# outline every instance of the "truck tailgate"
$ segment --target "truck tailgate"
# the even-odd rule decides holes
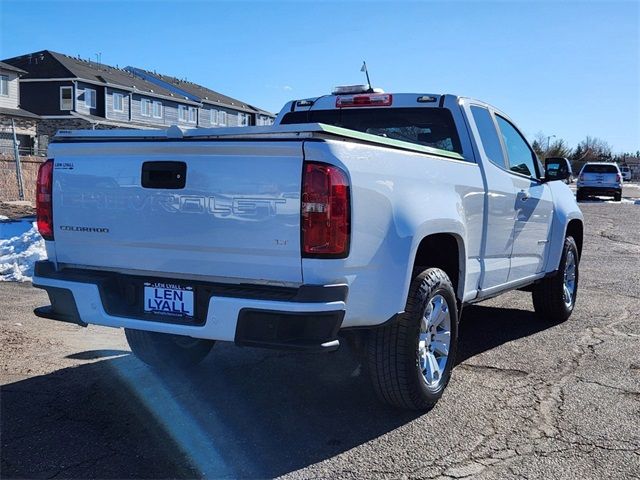
[[[180,277],[196,275],[218,280],[296,283],[302,283],[300,248],[300,197],[303,157],[302,141],[154,141],[57,143],[50,146],[50,154],[54,159],[53,210],[56,262],[91,267],[145,272]]]

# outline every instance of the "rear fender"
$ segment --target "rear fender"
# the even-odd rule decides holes
[[[430,236],[438,234],[445,234],[453,236],[457,242],[458,252],[458,278],[456,292],[458,300],[463,301],[465,295],[466,277],[466,269],[467,255],[465,246],[466,232],[464,225],[459,219],[448,218],[427,221],[421,225],[413,239],[409,267],[406,274],[404,288],[405,298],[408,293],[412,279],[414,267],[417,267],[416,262],[416,258],[420,245],[424,239]]]

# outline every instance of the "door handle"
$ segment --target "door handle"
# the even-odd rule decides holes
[[[141,179],[141,184],[143,188],[163,189],[184,189],[186,182],[186,176],[187,168],[185,162],[175,161],[148,161],[143,163]]]
[[[522,201],[525,201],[529,199],[530,197],[529,193],[527,191],[523,190],[522,189],[519,193],[519,196]]]

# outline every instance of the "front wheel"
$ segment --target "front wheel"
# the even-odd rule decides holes
[[[125,328],[125,335],[132,352],[141,360],[149,366],[160,368],[182,368],[194,365],[203,360],[216,342],[212,340],[198,339],[185,336],[138,330]]]
[[[544,279],[532,289],[532,294],[534,309],[538,317],[543,320],[558,323],[567,320],[574,309],[578,290],[579,268],[579,256],[577,246],[573,237],[568,236],[565,240],[559,268],[555,275]]]
[[[412,281],[404,313],[393,324],[370,331],[367,353],[369,370],[375,391],[383,402],[399,407],[415,410],[428,410],[438,401],[449,381],[455,358],[458,334],[458,309],[452,284],[446,273],[442,269],[432,268],[419,273]]]

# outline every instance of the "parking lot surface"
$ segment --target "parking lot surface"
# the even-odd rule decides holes
[[[577,305],[570,320],[555,326],[534,318],[530,293],[512,292],[463,311],[459,357],[450,385],[436,408],[425,414],[397,410],[377,403],[363,367],[344,348],[333,354],[304,354],[234,347],[219,343],[203,363],[189,371],[158,375],[131,356],[121,331],[97,327],[83,328],[35,318],[32,308],[49,303],[45,293],[26,284],[0,283],[1,401],[1,478],[120,478],[263,477],[286,476],[293,478],[548,478],[640,478],[640,205],[634,204],[640,189],[627,186],[623,204],[595,201],[580,204],[587,220]]]

